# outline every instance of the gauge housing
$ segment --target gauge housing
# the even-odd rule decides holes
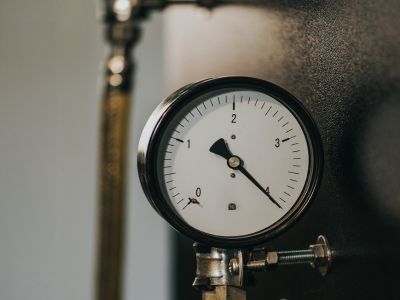
[[[246,77],[224,77],[215,79],[209,79],[185,86],[174,93],[161,103],[152,114],[146,124],[139,142],[138,157],[138,171],[142,187],[151,205],[164,219],[178,231],[194,240],[211,246],[227,248],[240,248],[258,245],[268,241],[288,228],[301,216],[310,202],[315,196],[322,178],[323,164],[323,148],[319,132],[315,123],[300,101],[283,89],[272,83],[258,79]],[[264,93],[274,98],[287,108],[295,116],[305,135],[309,151],[309,167],[306,182],[299,198],[287,213],[279,220],[272,225],[260,231],[247,235],[227,237],[208,234],[189,225],[181,218],[171,206],[163,193],[157,168],[160,143],[166,129],[174,117],[178,113],[193,100],[211,92],[224,89],[246,89]]]

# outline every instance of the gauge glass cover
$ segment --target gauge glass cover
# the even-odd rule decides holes
[[[143,134],[139,154],[139,170],[145,192],[156,209],[177,229],[197,240],[223,246],[258,243],[274,235],[295,220],[315,193],[320,178],[322,163],[322,149],[318,132],[311,118],[300,103],[291,95],[274,85],[260,80],[246,78],[230,77],[203,82],[184,88],[162,103],[150,119]]]

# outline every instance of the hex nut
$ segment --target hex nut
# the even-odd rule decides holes
[[[277,265],[278,263],[278,253],[275,251],[270,251],[272,252],[267,252],[266,259],[265,258],[266,266],[266,267],[271,266]]]
[[[324,245],[320,244],[315,244],[317,245],[312,245],[309,247],[313,250],[315,258],[314,257],[314,262],[312,263],[311,264],[312,267],[317,267],[322,266],[326,264],[326,254]]]

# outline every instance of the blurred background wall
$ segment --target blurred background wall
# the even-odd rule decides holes
[[[97,151],[99,116],[99,101],[102,73],[102,62],[107,52],[102,37],[103,33],[101,23],[96,17],[96,1],[58,1],[48,0],[26,1],[2,1],[0,3],[0,299],[15,300],[27,299],[36,300],[84,300],[93,299],[95,260]],[[148,115],[164,96],[162,58],[161,15],[154,15],[145,23],[143,39],[135,55],[138,66],[136,92],[130,146],[128,205],[129,210],[124,293],[126,299],[169,299],[168,248],[169,239],[166,227],[150,207],[139,189],[136,171],[136,147],[139,134]],[[148,262],[150,258],[158,270],[150,269]]]

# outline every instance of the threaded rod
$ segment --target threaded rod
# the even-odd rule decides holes
[[[314,261],[315,257],[314,251],[311,249],[306,249],[304,250],[282,251],[277,251],[278,257],[278,265],[286,265],[301,264],[305,264],[310,263]]]

